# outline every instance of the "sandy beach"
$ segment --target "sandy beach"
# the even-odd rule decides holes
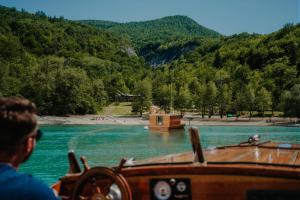
[[[48,116],[38,116],[38,124],[54,124],[77,125],[89,125],[104,124],[127,125],[148,125],[148,120],[144,118],[132,116],[110,116],[104,115],[106,116],[98,115],[73,115],[68,117]],[[194,117],[185,116],[182,121],[184,123],[187,125],[195,125],[228,126],[260,126],[283,125],[296,124],[296,118],[281,118],[275,117],[269,118],[251,118],[251,120],[248,118],[243,118],[241,117],[237,119],[235,118],[226,118],[220,119],[219,117],[205,118],[204,119],[199,116],[192,116]]]
[[[132,125],[147,125],[148,122],[149,121],[140,117],[129,116],[131,117],[123,116],[110,116],[90,115],[73,115],[71,116],[66,117],[50,116],[39,116],[38,119],[38,123],[41,124],[56,124],[77,125],[92,125],[101,124]]]

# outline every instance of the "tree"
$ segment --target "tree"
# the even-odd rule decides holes
[[[268,85],[265,87],[269,89],[268,90],[272,92],[273,100],[273,109],[275,109],[276,105],[278,105],[280,100],[280,96],[283,90],[288,90],[293,87],[292,86],[296,84],[297,80],[297,74],[300,72],[297,72],[296,66],[290,66],[285,63],[280,62],[276,62],[273,64],[267,65],[264,69],[264,80],[272,86],[273,87],[268,88]]]
[[[235,98],[233,103],[234,105],[235,111],[237,112],[237,116],[238,118],[241,114],[241,111],[245,110],[247,107],[248,103],[247,98],[245,94],[245,88],[240,89],[238,92],[235,93]]]
[[[9,87],[9,85],[8,80],[10,76],[9,75],[9,66],[4,64],[3,65],[1,61],[0,64],[0,91],[2,95],[0,96],[4,96],[7,95]]]
[[[192,102],[191,94],[187,86],[188,85],[180,87],[180,88],[177,95],[175,96],[174,103],[174,107],[176,110],[180,110],[181,114],[182,116],[186,110],[187,109],[191,107],[191,100]]]
[[[13,60],[19,57],[20,57],[24,50],[23,50],[17,37],[10,35],[5,35],[1,34],[0,37],[0,59],[4,61],[5,60]]]
[[[138,82],[137,83],[133,92],[136,96],[134,101],[132,104],[132,108],[133,112],[139,112],[139,113],[141,117],[144,111],[148,111],[150,107],[152,98],[152,85],[150,80],[146,79],[143,80]]]
[[[287,116],[295,117],[300,118],[300,84],[297,84],[292,87],[291,91],[286,92],[284,97],[282,98],[284,107],[284,111]]]
[[[230,76],[228,72],[223,69],[221,69],[217,71],[215,75],[216,84],[219,88],[223,86],[225,84],[229,82]]]
[[[234,81],[233,85],[233,89],[234,91],[238,91],[242,88],[241,87],[248,84],[250,79],[251,74],[251,70],[250,70],[249,66],[245,65],[240,65],[236,67],[236,68],[232,73],[232,77]]]
[[[173,94],[174,96],[176,92],[171,85],[170,85],[165,84],[158,88],[156,97],[155,102],[167,113],[169,113],[171,110],[171,104],[173,104],[173,98],[174,100]]]
[[[225,84],[218,90],[217,99],[217,100],[219,108],[219,113],[221,118],[223,118],[223,116],[231,106],[232,92],[228,86],[229,85]]]
[[[209,110],[209,118],[211,118],[211,117],[214,113],[214,107],[216,103],[217,92],[217,88],[214,82],[213,81],[209,81],[206,88],[205,95],[206,100],[205,104],[208,106]]]
[[[245,100],[246,102],[247,100],[247,104],[245,104],[247,109],[250,113],[249,115],[249,119],[251,119],[253,112],[256,108],[256,95],[254,86],[252,84],[248,84],[245,88],[246,89],[242,92],[244,92]]]
[[[216,51],[214,59],[214,63],[213,63],[216,68],[221,68],[222,66],[222,59],[220,55],[220,52],[218,51]]]
[[[263,87],[259,89],[256,94],[256,104],[258,111],[260,111],[262,113],[262,117],[264,117],[264,113],[266,110],[271,108],[272,104],[272,96],[270,92],[268,91]]]
[[[195,85],[195,92],[196,90],[195,94],[194,99],[196,109],[199,110],[199,113],[200,111],[203,119],[206,111],[206,105],[205,101],[206,103],[205,97],[206,85],[202,84],[199,84],[199,82],[196,82]]]
[[[110,76],[110,80],[106,86],[106,87],[108,90],[108,94],[111,101],[113,101],[115,100],[115,96],[122,93],[129,93],[129,89],[128,89],[124,80],[125,76],[124,78],[121,73],[116,73]]]
[[[34,14],[38,17],[45,18],[47,18],[47,15],[42,11],[38,11]]]
[[[102,109],[103,105],[104,107],[108,100],[108,98],[107,93],[106,93],[103,81],[100,79],[96,79],[92,81],[92,90],[93,98],[95,102],[97,110],[98,110]]]
[[[95,103],[93,97],[93,93],[91,81],[83,70],[74,68],[65,68],[67,69],[62,69],[57,72],[55,80],[55,86],[53,100],[54,104],[53,105],[53,114],[59,115],[74,114],[80,114],[95,113]]]

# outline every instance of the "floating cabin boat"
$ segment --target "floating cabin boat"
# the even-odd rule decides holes
[[[219,199],[226,200],[254,200],[261,199],[265,200],[300,199],[300,144],[286,144],[274,143],[270,141],[260,142],[258,134],[249,138],[248,141],[235,145],[212,148],[206,150],[202,150],[197,128],[190,128],[189,130],[191,141],[192,151],[176,154],[157,157],[138,161],[122,159],[118,166],[109,168],[101,166],[90,168],[84,158],[81,158],[84,168],[82,172],[73,152],[69,152],[70,171],[55,184],[52,186],[63,200],[70,199],[91,199],[106,200],[110,199],[135,200],[215,200]]]
[[[182,116],[177,114],[150,114],[149,119],[149,128],[151,131],[166,132],[170,131],[173,129],[183,129],[185,125],[185,124],[181,122],[181,120]]]

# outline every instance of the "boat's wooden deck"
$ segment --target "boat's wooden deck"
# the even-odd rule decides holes
[[[254,145],[249,144],[229,146],[226,146],[212,149],[204,150],[204,155],[206,162],[211,163],[217,162],[224,163],[228,162],[231,163],[243,164],[252,163],[259,163],[279,165],[290,165],[294,167],[300,167],[300,144],[294,144],[293,145],[287,144],[283,144],[268,142],[258,144]],[[175,154],[164,156],[157,157],[139,161],[135,161],[134,164],[139,165],[150,163],[165,163],[194,162],[194,152],[184,152],[186,153]]]
[[[71,199],[72,195],[77,189],[78,182],[87,184],[86,189],[83,193],[86,197],[91,197],[97,190],[92,188],[98,185],[97,189],[101,187],[106,188],[107,180],[117,176],[121,173],[129,187],[132,194],[132,199],[146,199],[144,200],[156,199],[153,192],[159,182],[163,182],[173,188],[172,191],[173,198],[178,194],[178,189],[170,184],[175,181],[185,181],[187,188],[184,199],[198,199],[215,200],[219,199],[230,200],[269,199],[284,199],[288,193],[291,199],[299,199],[300,183],[300,145],[296,144],[283,144],[268,142],[251,144],[246,142],[238,145],[226,146],[204,150],[204,162],[201,163],[196,160],[203,161],[202,153],[197,150],[197,142],[192,147],[201,155],[195,159],[195,155],[193,151],[157,157],[139,161],[127,162],[124,168],[122,162],[110,172],[109,168],[95,167],[81,175],[80,173],[68,175],[61,178],[59,183],[52,188],[57,188],[58,193],[63,200]],[[92,181],[85,183],[88,173]],[[164,189],[160,186],[161,192]],[[198,148],[202,145],[198,143]]]

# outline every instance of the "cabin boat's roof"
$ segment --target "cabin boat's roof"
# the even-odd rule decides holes
[[[296,168],[300,168],[300,144],[288,144],[269,142],[264,142],[257,144],[246,144],[227,146],[212,148],[204,150],[204,155],[205,159],[208,164],[223,164],[256,165],[264,165],[283,166]],[[161,156],[144,160],[138,161],[134,161],[134,165],[146,165],[150,163],[152,164],[173,163],[184,163],[193,162],[195,157],[194,152],[185,152],[183,153],[173,154],[165,156]]]
[[[162,113],[152,113],[154,114],[150,114],[150,116],[182,116],[180,114],[176,114],[168,113],[170,114]]]

